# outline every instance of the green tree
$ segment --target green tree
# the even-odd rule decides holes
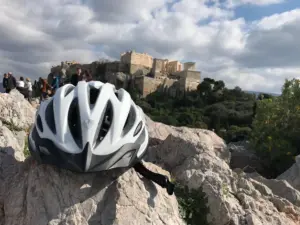
[[[275,177],[290,167],[294,161],[295,156],[300,153],[300,146],[299,142],[300,130],[299,128],[300,124],[300,82],[296,79],[291,80],[286,80],[283,86],[281,96],[262,100],[257,103],[256,114],[253,124],[253,129],[251,141],[254,147],[260,156],[265,162],[265,166],[268,172],[268,177]]]

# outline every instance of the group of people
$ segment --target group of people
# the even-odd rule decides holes
[[[83,80],[87,82],[91,81],[92,80],[93,80],[92,76],[90,72],[91,71],[86,70],[82,72],[81,68],[77,66],[76,73],[71,76],[70,83],[74,85],[75,86],[76,86],[78,82]]]
[[[21,76],[18,81],[13,75],[12,72],[5,73],[3,79],[3,87],[8,94],[12,89],[17,89],[30,103],[33,96],[40,98],[40,102],[54,95],[57,89],[65,84],[70,83],[76,86],[78,82],[83,80],[88,81],[94,80],[92,78],[91,72],[87,70],[82,71],[81,67],[77,67],[75,73],[71,76],[69,80],[68,79],[64,80],[57,72],[53,74],[52,84],[48,83],[48,80],[41,77],[32,85],[29,77],[24,82],[24,77]]]
[[[13,75],[12,72],[7,72],[9,73],[5,73],[3,79],[2,84],[3,82],[3,88],[5,89],[5,93],[10,93],[11,90],[16,89],[21,93],[23,94],[25,98],[26,98],[31,102],[33,88],[32,90],[32,84],[30,78],[26,78],[25,82],[24,79],[25,78],[21,76],[18,81]]]

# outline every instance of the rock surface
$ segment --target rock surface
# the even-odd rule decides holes
[[[244,172],[248,173],[260,171],[262,170],[262,165],[259,159],[251,149],[248,142],[242,141],[241,142],[237,142],[231,143],[228,144],[227,147],[231,154],[230,164],[230,168],[234,169],[237,168],[243,169]]]
[[[164,224],[184,224],[180,216],[176,197],[167,195],[166,190],[138,175],[134,169],[118,169],[99,173],[81,174],[74,173],[47,165],[37,165],[32,158],[25,159],[23,152],[25,147],[24,142],[26,131],[12,131],[0,122],[0,225],[22,225],[45,224],[53,225],[64,224],[80,225],[89,224],[117,225]],[[24,118],[24,111],[12,104],[5,102],[5,98],[1,97],[0,107],[5,106],[15,107],[20,119]],[[25,101],[16,95],[5,96],[8,101],[12,100],[18,105],[29,107]],[[145,165],[152,170],[170,176],[167,172],[149,162]],[[31,115],[26,116],[30,118],[34,116],[35,110],[30,109]],[[23,121],[24,130],[27,124]],[[13,111],[9,107],[7,111]]]
[[[296,161],[289,169],[279,176],[278,177],[277,179],[284,180],[288,181],[292,186],[298,190],[300,190],[300,156],[299,154],[296,158]]]
[[[223,140],[214,133],[206,130],[174,127],[169,126],[159,123],[155,123],[148,118],[147,121],[149,125],[150,136],[154,138],[149,149],[151,153],[149,160],[153,161],[168,169],[173,176],[182,183],[186,184],[191,188],[197,189],[201,186],[208,198],[208,205],[210,212],[207,217],[208,221],[212,224],[221,225],[271,225],[275,224],[288,225],[296,225],[300,224],[300,206],[299,208],[300,193],[286,181],[278,180],[269,180],[262,177],[255,173],[247,175],[241,170],[232,171],[229,166],[230,153]]]
[[[25,135],[24,131],[11,131],[15,126],[5,125],[1,116],[0,125],[0,225],[63,224],[131,224],[184,224],[179,214],[178,205],[175,196],[168,196],[165,190],[138,175],[133,169],[121,169],[108,171],[100,173],[78,174],[46,165],[37,165],[33,159],[29,158],[24,161],[23,149],[25,148],[22,139]],[[203,191],[207,196],[209,211],[207,221],[214,225],[300,225],[300,198],[298,173],[299,161],[285,173],[277,179],[266,179],[255,173],[246,174],[240,169],[230,170],[230,152],[223,140],[214,133],[207,130],[168,126],[163,124],[154,122],[147,117],[147,125],[149,129],[150,141],[147,167],[155,171],[169,175],[166,171],[150,162],[154,162],[170,172],[175,179],[191,188],[197,189],[201,186]],[[31,115],[23,116],[24,110],[17,107],[19,105],[29,106],[14,93],[10,96],[3,97],[0,93],[0,107],[15,107],[14,109],[6,108],[10,112],[15,110],[22,122],[18,128],[26,129],[30,122],[25,123],[24,118],[33,118],[35,110],[30,108]],[[6,102],[13,99],[14,103]]]
[[[23,129],[23,130],[29,127],[34,121],[35,114],[35,110],[31,105],[24,97],[20,92],[15,89],[10,92],[10,94],[2,93],[0,95],[0,120],[4,123],[15,128],[19,129]]]

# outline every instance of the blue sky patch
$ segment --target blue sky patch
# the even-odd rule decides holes
[[[242,17],[247,21],[252,21],[261,19],[264,17],[270,16],[277,13],[279,14],[288,11],[298,8],[300,8],[300,0],[289,0],[287,1],[282,3],[269,5],[262,6],[252,5],[248,4],[239,6],[235,10],[235,17],[238,18]]]

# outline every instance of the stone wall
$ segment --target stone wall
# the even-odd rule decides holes
[[[163,74],[167,72],[167,70],[168,60],[166,59],[160,59],[154,58],[153,61],[153,65],[152,72],[155,78],[157,73],[157,76],[160,76],[158,75]]]
[[[180,80],[179,78],[180,86],[180,91],[189,91],[196,90],[199,84],[200,84],[200,80],[201,72],[197,71],[193,71],[185,70],[180,72]]]
[[[121,62],[123,63],[132,64],[141,65],[150,68],[152,68],[153,64],[153,57],[145,53],[137,53],[133,51],[128,51],[130,52],[126,52],[122,54],[121,55]]]
[[[163,80],[144,76],[143,83],[143,90],[142,94],[144,98],[145,97],[150,94],[156,91],[160,88],[162,87]]]
[[[166,78],[164,81],[163,88],[164,86],[164,91],[168,93],[170,96],[175,97],[180,93],[179,87],[180,89],[180,84],[178,80]]]
[[[141,78],[139,82],[140,86],[140,89],[144,90],[142,92],[143,97],[145,97],[150,94],[156,91],[165,92],[169,93],[171,96],[175,97],[179,90],[179,84],[178,80],[171,79],[163,77],[155,78],[148,77],[144,76],[143,78],[143,82],[142,83]]]
[[[168,62],[167,67],[167,71],[168,73],[172,73],[177,72],[182,70],[182,64],[178,61],[170,61],[172,62]]]
[[[128,73],[134,76],[146,75],[151,72],[151,69],[142,65],[135,64],[131,64],[127,66],[129,66],[129,70]]]

